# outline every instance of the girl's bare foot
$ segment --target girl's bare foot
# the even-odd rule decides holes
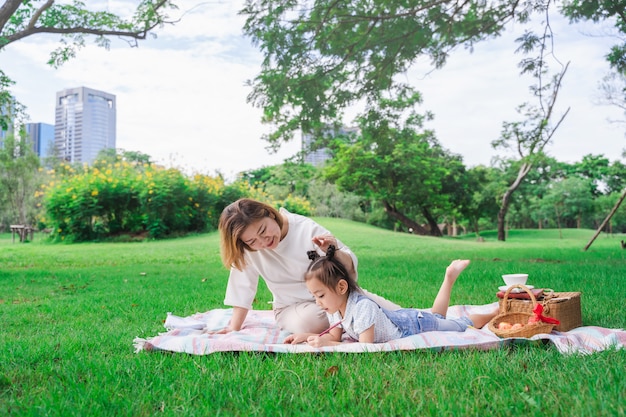
[[[469,264],[471,260],[454,260],[446,269],[445,277],[445,281],[446,281],[452,284],[454,283],[460,274]]]

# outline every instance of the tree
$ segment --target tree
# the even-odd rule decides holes
[[[0,149],[0,212],[2,216],[12,223],[27,225],[32,224],[33,218],[28,214],[37,187],[37,173],[40,165],[38,156],[33,152],[32,147],[25,139],[17,139],[12,135],[8,135]]]
[[[325,170],[326,178],[336,183],[339,188],[381,203],[388,216],[419,234],[441,236],[437,219],[453,212],[455,205],[450,193],[443,191],[452,189],[464,172],[464,167],[459,157],[449,153],[441,147],[431,131],[421,129],[424,119],[431,116],[419,115],[413,112],[403,118],[403,110],[419,103],[419,95],[413,95],[395,100],[381,100],[377,106],[369,108],[359,120],[360,135],[355,142],[337,141],[331,148],[334,153]],[[425,221],[429,225],[424,227],[418,219]]]
[[[560,233],[563,226],[564,221],[575,224],[577,228],[581,227],[583,215],[589,215],[593,206],[593,201],[589,180],[576,177],[571,177],[553,183],[552,186],[543,199],[543,204],[551,207],[555,216],[556,223]]]
[[[584,156],[582,160],[569,166],[571,174],[575,175],[580,178],[588,179],[594,197],[598,196],[602,193],[600,188],[605,185],[609,174],[609,159],[601,155],[593,155],[589,154]]]
[[[110,45],[109,37],[115,36],[125,40],[132,46],[136,46],[138,41],[145,39],[155,28],[174,21],[169,20],[168,11],[177,8],[173,1],[165,0],[142,0],[137,7],[134,14],[129,20],[104,10],[93,10],[87,7],[86,2],[75,0],[58,4],[53,0],[38,1],[28,0],[4,0],[4,4],[0,7],[0,52],[9,44],[34,35],[45,34],[59,34],[61,38],[59,47],[51,53],[48,63],[56,68],[75,56],[78,50],[85,45],[85,36],[95,36],[96,44],[108,49]],[[11,97],[6,89],[13,83],[0,69],[0,109],[11,105]],[[0,117],[0,127],[8,122]]]
[[[611,72],[602,79],[599,86],[602,96],[600,100],[600,104],[610,105],[618,108],[622,110],[624,115],[624,120],[610,120],[614,123],[620,123],[626,125],[626,74],[622,74],[615,72]]]
[[[569,64],[564,65],[559,73],[553,76],[551,82],[544,84],[544,79],[548,71],[546,57],[552,55],[552,50],[549,46],[553,37],[547,14],[544,26],[544,31],[540,36],[528,31],[518,39],[520,45],[517,51],[526,54],[538,49],[537,56],[523,59],[520,64],[522,74],[528,73],[532,75],[536,82],[530,89],[537,101],[535,105],[525,103],[518,107],[517,111],[525,117],[522,121],[514,122],[504,122],[501,137],[491,143],[495,149],[513,149],[520,159],[520,165],[516,179],[512,182],[502,196],[500,208],[498,215],[498,240],[506,241],[505,222],[512,195],[518,188],[533,166],[537,158],[543,157],[543,151],[569,111],[569,107],[554,123],[554,111],[558,94]]]
[[[548,0],[508,0],[490,1],[418,0],[407,2],[392,0],[314,1],[280,0],[248,0],[241,12],[246,18],[244,32],[265,56],[260,71],[249,83],[251,90],[248,101],[263,109],[263,121],[274,125],[275,131],[266,137],[272,146],[279,147],[281,142],[290,140],[297,129],[313,132],[341,119],[344,110],[355,103],[376,101],[385,94],[397,94],[411,88],[400,75],[404,74],[422,57],[430,58],[434,68],[442,67],[454,49],[462,45],[471,50],[474,44],[501,35],[508,22],[527,23],[535,16],[547,17],[550,12],[559,12],[573,21],[591,19],[596,22],[616,18],[616,27],[622,34],[626,33],[623,13],[625,1],[574,0],[559,2]],[[613,48],[607,59],[614,63],[626,62],[623,53],[626,47]]]
[[[3,73],[0,68],[0,132],[5,131],[9,134],[15,134],[14,127],[21,124],[24,117],[24,109],[23,107],[8,90],[11,85],[13,85],[13,81]],[[10,128],[14,131],[9,132]]]
[[[626,188],[626,164],[616,160],[611,164],[609,165],[606,180],[607,194],[615,192],[620,192]]]
[[[106,148],[99,151],[95,159],[94,165],[100,165],[104,166],[107,164],[113,164],[117,162],[125,162],[142,164],[152,164],[150,155],[137,151],[128,151],[121,149]]]
[[[247,183],[252,187],[265,192],[277,199],[286,199],[289,195],[303,197],[308,197],[308,187],[314,177],[318,174],[318,170],[311,164],[289,161],[287,161],[282,164],[273,166],[259,168],[254,170],[246,171],[239,174],[239,179]]]
[[[365,205],[362,198],[354,194],[340,191],[336,185],[320,179],[314,179],[310,184],[307,197],[313,206],[315,215],[325,217],[335,217],[353,220],[362,222],[366,220],[366,214],[363,209]]]
[[[243,30],[265,55],[260,74],[250,82],[251,90],[249,101],[264,109],[263,121],[275,125],[277,130],[265,138],[275,147],[290,139],[297,128],[307,132],[318,132],[340,119],[344,109],[357,101],[376,102],[383,94],[398,95],[411,93],[411,88],[395,76],[408,70],[422,54],[430,57],[435,68],[443,66],[450,52],[461,43],[470,48],[474,43],[502,33],[505,23],[512,19],[524,22],[536,7],[547,1],[541,0],[521,3],[517,0],[484,2],[425,0],[406,2],[383,0],[356,0],[348,2],[331,1],[249,0],[241,13],[247,17]]]
[[[614,45],[607,55],[607,59],[613,68],[618,72],[622,74],[626,74],[626,38],[622,35],[626,34],[626,0],[570,0],[564,2],[561,10],[564,15],[569,18],[572,23],[581,20],[590,20],[596,22],[612,19],[615,19],[615,29],[623,36],[620,39],[619,35],[614,38],[621,40],[621,44]]]
[[[480,224],[481,220],[490,224],[495,222],[499,208],[497,198],[501,193],[500,188],[506,186],[501,184],[503,177],[502,172],[492,167],[477,166],[467,170],[466,176],[471,192],[471,201],[464,212],[471,228],[475,233],[477,237],[480,235]]]

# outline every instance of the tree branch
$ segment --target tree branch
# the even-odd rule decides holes
[[[22,2],[21,0],[6,0],[4,4],[0,8],[0,29],[4,27],[11,17],[20,6]]]
[[[29,30],[35,28],[35,25],[43,13],[45,11],[51,7],[54,3],[55,0],[49,0],[43,5],[34,13],[29,22],[26,29]]]

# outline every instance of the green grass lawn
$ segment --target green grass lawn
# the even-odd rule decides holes
[[[228,273],[220,264],[218,235],[213,233],[166,241],[134,243],[47,244],[38,236],[28,244],[12,243],[10,234],[0,234],[0,416],[166,416],[331,415],[347,416],[380,415],[407,416],[436,415],[488,416],[503,415],[623,416],[626,412],[626,350],[609,350],[589,355],[563,355],[550,345],[533,344],[490,351],[421,351],[366,354],[299,354],[219,353],[204,356],[141,352],[135,355],[132,342],[135,337],[150,337],[164,331],[163,324],[167,311],[182,316],[221,307]],[[614,328],[626,328],[626,252],[619,243],[626,235],[600,236],[586,253],[582,249],[595,232],[586,230],[552,230],[510,231],[507,242],[496,242],[495,235],[485,234],[486,242],[477,242],[473,237],[440,239],[395,233],[340,219],[318,219],[356,252],[359,258],[359,281],[363,287],[407,307],[430,307],[450,260],[467,257],[473,261],[456,284],[451,304],[483,304],[493,302],[503,273],[529,272],[529,284],[561,291],[581,291],[583,324]],[[270,293],[261,285],[254,307],[269,310]]]

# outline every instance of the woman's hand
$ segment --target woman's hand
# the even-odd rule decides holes
[[[288,344],[297,344],[304,343],[308,340],[306,339],[314,334],[310,333],[299,333],[297,334],[292,334],[288,336],[284,339],[283,343]]]
[[[219,330],[213,331],[208,331],[205,333],[210,334],[226,334],[231,332],[234,331],[230,326],[227,327]]]
[[[218,331],[210,332],[210,334],[224,334],[232,332],[241,330],[244,321],[247,315],[248,311],[247,309],[240,307],[233,307],[233,313],[228,325],[228,326]]]
[[[338,240],[334,236],[330,234],[323,235],[312,237],[312,242],[318,246],[326,254],[330,245],[334,245],[336,250],[335,256],[343,265],[346,269],[350,277],[354,278],[356,281],[356,272],[353,260],[351,256],[347,253],[340,250],[339,244]]]
[[[338,242],[336,238],[332,235],[328,234],[324,235],[322,235],[313,237],[312,240],[313,243],[320,247],[321,250],[326,253],[330,245],[334,245],[337,250],[341,248],[338,247]]]

